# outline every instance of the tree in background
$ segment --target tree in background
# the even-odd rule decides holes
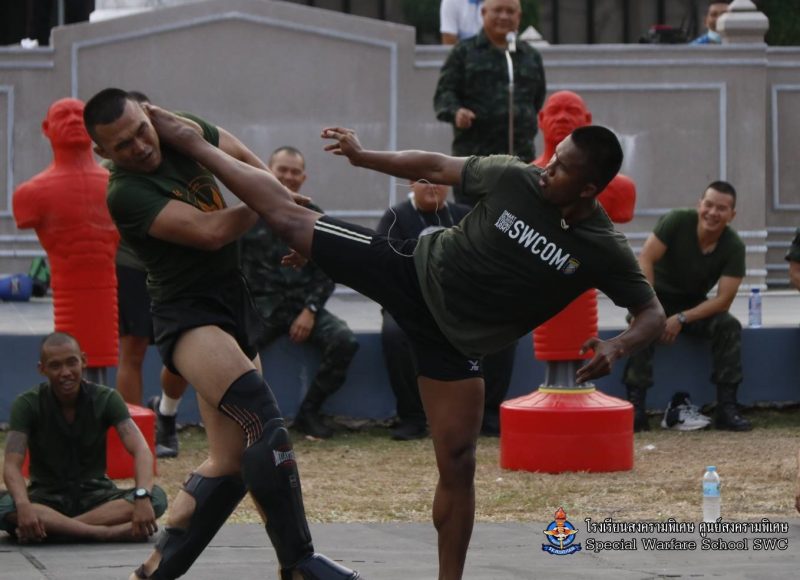
[[[769,19],[769,29],[766,36],[766,43],[772,46],[783,46],[800,45],[800,2],[788,2],[784,0],[755,0],[754,2],[757,6]]]

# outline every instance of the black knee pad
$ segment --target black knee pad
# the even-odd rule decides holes
[[[242,473],[249,490],[266,514],[267,521],[266,528],[280,564],[282,568],[288,568],[313,553],[313,547],[305,516],[299,475],[289,435],[282,419],[273,419],[264,425],[263,432],[260,438],[244,452],[242,463]]]
[[[215,535],[239,503],[246,493],[246,486],[240,478],[235,476],[207,477],[192,473],[182,488],[195,498],[196,505],[186,529],[170,527],[165,529],[155,547],[162,556],[158,567],[150,578],[160,580],[171,580],[184,575]]]
[[[237,422],[244,432],[249,446],[259,439],[263,431],[263,426],[270,420],[282,417],[276,399],[261,375],[256,369],[244,374],[233,382],[223,396],[218,406],[220,411]]]

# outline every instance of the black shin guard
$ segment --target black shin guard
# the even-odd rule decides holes
[[[219,409],[239,423],[247,437],[247,446],[242,459],[242,475],[248,489],[265,514],[267,520],[266,529],[274,548],[281,567],[288,568],[313,553],[313,547],[305,516],[299,476],[290,439],[274,397],[258,371],[251,371],[242,376],[233,383],[220,402]]]
[[[195,498],[196,504],[187,529],[167,527],[164,531],[156,546],[161,555],[159,566],[150,577],[155,580],[172,580],[186,573],[190,567],[212,539],[239,503],[246,493],[246,488],[240,477],[226,476],[212,478],[192,473],[182,488]]]

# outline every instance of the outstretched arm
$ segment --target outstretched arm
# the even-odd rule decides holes
[[[614,363],[619,359],[638,351],[659,338],[663,331],[665,323],[665,315],[662,307],[657,298],[653,297],[650,301],[630,311],[634,318],[628,329],[608,341],[603,341],[596,337],[590,338],[582,347],[581,354],[593,349],[595,353],[593,358],[579,368],[576,374],[576,382],[580,384],[609,374]]]
[[[388,151],[374,151],[364,150],[353,130],[339,127],[323,129],[321,137],[335,141],[325,146],[325,150],[337,155],[346,156],[353,165],[377,171],[397,177],[416,180],[425,179],[432,183],[447,185],[459,185],[461,181],[461,174],[467,158],[450,156],[439,153],[414,150],[394,152]]]

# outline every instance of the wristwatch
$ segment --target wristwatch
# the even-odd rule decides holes
[[[684,312],[681,312],[677,314],[677,319],[680,323],[683,326],[687,324],[687,318]]]
[[[134,490],[134,499],[144,499],[146,498],[151,499],[152,497],[151,492],[145,488],[138,488]]]
[[[316,315],[318,312],[318,307],[315,303],[310,303],[306,305],[306,308],[314,314]]]

